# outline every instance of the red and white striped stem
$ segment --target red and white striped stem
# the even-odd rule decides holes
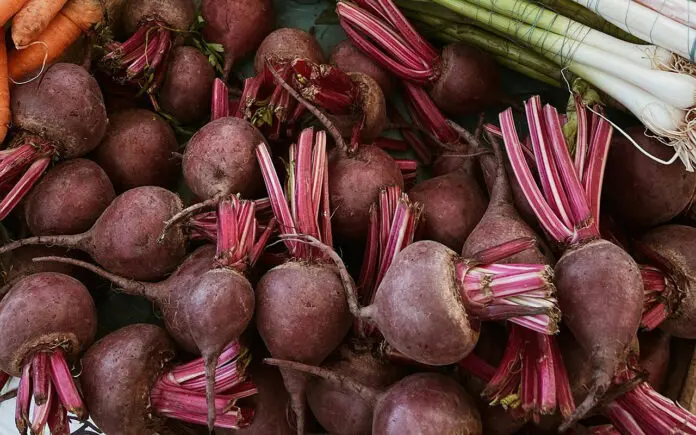
[[[668,277],[659,269],[655,267],[646,265],[640,265],[640,269],[644,287],[644,300],[643,313],[641,321],[641,327],[647,330],[652,330],[669,317],[673,311],[670,305],[670,298],[674,285]]]

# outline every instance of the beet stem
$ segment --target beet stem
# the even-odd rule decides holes
[[[293,361],[270,358],[264,358],[263,362],[265,364],[310,374],[334,383],[342,388],[351,392],[359,396],[368,403],[376,404],[380,393],[378,390],[362,384],[342,374],[334,372],[324,368],[305,364]]]
[[[48,424],[51,435],[70,435],[69,426],[69,422],[68,418],[67,411],[60,402],[59,400],[54,400],[53,405],[50,411],[48,418]]]
[[[459,134],[454,130],[440,110],[434,103],[426,91],[421,87],[408,83],[404,83],[405,87],[405,93],[412,118],[436,139],[439,144],[448,149],[460,149],[464,146],[459,142]]]
[[[159,243],[163,242],[169,230],[175,225],[204,209],[216,206],[220,200],[220,197],[215,197],[192,205],[184,209],[177,213],[165,222],[164,228],[158,238]]]
[[[44,352],[38,352],[33,356],[32,367],[32,374],[33,394],[34,400],[38,406],[45,403],[48,399],[50,373],[49,368],[48,353]]]
[[[28,363],[23,366],[19,384],[17,391],[17,396],[15,414],[15,423],[18,430],[21,434],[25,434],[28,428],[29,422],[29,413],[32,393],[31,388],[31,363]]]
[[[30,428],[32,435],[38,435],[42,434],[47,423],[52,404],[55,399],[52,386],[49,382],[48,386],[46,402],[42,404],[36,404],[33,410],[31,428]]]
[[[381,149],[393,151],[408,151],[409,147],[409,144],[406,140],[390,138],[391,137],[378,137],[372,144],[381,148]]]
[[[50,164],[51,160],[48,156],[35,161],[31,165],[0,203],[0,221],[6,218],[9,213],[13,210],[26,195],[36,183]]]
[[[599,224],[601,197],[604,173],[613,130],[611,125],[606,119],[599,117],[595,117],[598,118],[596,127],[593,131],[586,170],[583,176],[584,187],[595,224]],[[593,109],[601,112],[601,107],[597,106]]]
[[[582,96],[579,94],[573,94],[575,108],[577,116],[577,130],[574,165],[576,173],[578,174],[581,182],[586,182],[586,175],[587,157],[589,154],[587,133],[588,126],[587,113],[584,109],[582,101]]]
[[[53,384],[61,402],[68,411],[76,415],[79,420],[83,421],[87,419],[88,415],[86,408],[76,387],[65,358],[64,354],[62,350],[56,350],[50,354],[50,371]]]
[[[477,253],[472,256],[474,260],[481,264],[492,264],[503,260],[507,258],[529,249],[534,249],[536,246],[536,240],[531,237],[524,237],[512,240],[484,250]]]
[[[315,106],[304,98],[284,80],[267,59],[266,62],[266,67],[273,76],[277,83],[278,83],[303,106],[322,123],[333,138],[338,149],[343,152],[347,152],[348,148],[339,131],[324,113],[323,113]]]
[[[486,382],[490,382],[496,374],[496,369],[474,353],[472,352],[459,362],[459,367]]]
[[[424,165],[428,166],[432,163],[433,157],[430,149],[417,133],[411,128],[409,123],[409,128],[398,128],[404,140],[414,152],[418,158]],[[391,118],[397,123],[402,125],[406,123],[400,112],[396,108],[392,111]]]
[[[227,85],[223,81],[217,78],[214,81],[212,93],[211,112],[211,121],[221,118],[229,116],[229,98]]]

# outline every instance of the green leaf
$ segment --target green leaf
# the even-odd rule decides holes
[[[222,44],[214,43],[207,43],[208,48],[213,51],[215,52],[222,53],[224,52],[224,47]]]

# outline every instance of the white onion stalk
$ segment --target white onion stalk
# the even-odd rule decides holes
[[[696,30],[696,4],[691,0],[633,0],[638,3],[680,23],[688,26],[695,30]]]
[[[640,38],[658,45],[693,61],[696,54],[696,34],[693,29],[685,25],[631,0],[573,0],[573,1],[594,11],[611,23]]]
[[[541,28],[543,20],[539,14],[532,25],[520,21],[520,13],[514,11],[525,10],[520,5],[520,0],[511,3],[504,0],[476,0],[476,4],[467,2],[472,0],[432,0],[470,19],[478,21],[523,43],[554,62],[582,77],[621,103],[655,134],[664,137],[667,144],[673,146],[688,171],[693,171],[696,163],[696,121],[690,121],[696,109],[696,77],[689,74],[653,69],[637,62],[612,54],[609,50],[616,39],[596,31],[595,45],[587,44],[587,39],[578,41]],[[487,4],[500,11],[507,2],[508,16],[494,12],[478,5]],[[605,44],[600,44],[600,36],[605,36]],[[516,15],[516,19],[508,15]]]
[[[651,68],[672,70],[675,56],[669,51],[654,45],[641,45],[628,42],[604,33],[533,3],[523,0],[516,0],[512,6],[509,1],[493,0],[466,0],[476,5],[522,22],[536,28],[544,29],[566,38],[599,48],[605,51],[630,60],[647,68]]]

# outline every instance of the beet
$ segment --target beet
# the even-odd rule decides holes
[[[172,50],[164,82],[159,92],[158,100],[163,111],[175,118],[177,122],[184,124],[195,124],[205,121],[209,114],[213,82],[215,78],[215,71],[207,57],[196,48],[185,46],[179,46]]]
[[[12,123],[20,131],[9,145],[0,168],[0,183],[6,186],[8,192],[0,204],[0,220],[5,218],[9,213],[29,191],[54,158],[66,159],[80,157],[92,151],[103,138],[107,125],[107,118],[102,94],[96,81],[82,67],[72,64],[58,63],[48,68],[40,78],[24,85],[14,87],[11,94]]]
[[[329,62],[343,71],[348,73],[355,72],[364,74],[372,78],[380,87],[385,95],[390,95],[394,87],[394,82],[392,76],[356,47],[348,40],[344,40],[336,45],[331,54]]]
[[[647,259],[649,263],[655,266],[664,274],[665,284],[665,289],[662,297],[668,313],[667,319],[660,323],[660,328],[669,334],[678,337],[691,339],[696,338],[696,292],[694,288],[696,272],[696,228],[682,225],[663,225],[648,232],[638,239],[636,249]]]
[[[24,210],[27,226],[33,235],[77,234],[88,230],[95,222],[116,196],[113,185],[104,170],[94,162],[84,159],[75,159],[61,163],[50,169],[42,179],[28,194]]]
[[[656,330],[657,331],[643,332],[638,335],[640,350],[640,365],[647,373],[647,381],[654,389],[658,391],[662,390],[667,374],[669,364],[670,352],[670,336],[662,331]]]
[[[134,324],[125,327],[106,336],[90,347],[82,359],[82,367],[81,382],[87,406],[90,410],[92,419],[102,430],[111,435],[148,433],[166,430],[164,419],[148,411],[150,406],[150,391],[166,365],[175,355],[174,345],[164,330],[154,325]]]
[[[33,353],[43,349],[49,349],[57,345],[63,350],[69,359],[74,359],[94,340],[97,323],[94,302],[83,284],[69,276],[52,272],[44,272],[27,276],[16,283],[5,297],[0,302],[0,323],[7,332],[0,337],[0,370],[13,376],[21,376],[22,367],[31,357]],[[33,322],[25,322],[30,318]]]
[[[303,30],[294,28],[280,28],[272,32],[264,38],[257,50],[254,61],[255,72],[259,73],[264,70],[266,60],[273,62],[290,62],[296,59],[306,59],[317,64],[325,64],[325,58],[322,50],[316,38]]]
[[[194,22],[196,15],[195,3],[191,0],[126,0],[122,8],[121,18],[124,31],[129,35],[134,34],[146,20],[157,20],[163,22],[167,26],[179,31],[187,31]]]
[[[184,178],[188,186],[195,195],[204,200],[238,193],[247,198],[254,198],[262,189],[262,181],[261,172],[255,158],[254,149],[265,140],[258,130],[246,121],[231,117],[226,117],[212,121],[198,131],[190,140],[187,146],[182,163]]]
[[[337,237],[343,240],[357,241],[366,239],[370,207],[377,200],[380,189],[387,186],[395,185],[403,189],[404,184],[401,172],[397,164],[391,156],[381,149],[372,145],[360,145],[354,152],[342,152],[336,148],[329,156],[329,189],[331,197],[332,219]]]
[[[169,232],[159,243],[156,236],[162,231],[165,221],[181,210],[181,201],[177,195],[160,187],[145,186],[129,190],[116,197],[88,231],[73,235],[60,235],[38,236],[13,242],[0,247],[0,255],[26,245],[43,244],[79,249],[87,253],[98,263],[111,272],[134,279],[153,280],[161,278],[178,266],[185,254],[186,239],[180,227]]]
[[[624,225],[634,229],[647,228],[665,223],[688,211],[696,196],[696,173],[686,171],[677,164],[665,165],[656,162],[646,156],[621,134],[615,134],[610,147],[606,170],[606,181],[603,188],[604,198],[603,203]],[[650,154],[664,160],[670,159],[674,152],[657,139],[646,136],[644,126],[637,126],[626,129],[628,135]]]
[[[314,367],[309,365],[275,359],[265,359],[266,363],[278,366],[286,370],[297,370],[320,377],[343,389],[360,396],[374,406],[372,433],[385,435],[408,434],[434,435],[454,433],[481,434],[483,430],[478,410],[474,402],[461,386],[451,379],[443,375],[435,373],[420,373],[408,376],[392,385],[388,389],[381,391],[360,383],[349,377],[326,369]]]
[[[460,251],[467,238],[477,225],[486,211],[487,201],[484,194],[476,182],[472,177],[467,177],[461,170],[420,182],[411,188],[408,194],[411,199],[424,205],[423,238],[439,242],[456,251]]]
[[[309,382],[307,390],[307,398],[311,411],[322,427],[332,434],[339,435],[356,435],[371,434],[374,404],[364,401],[362,397],[350,391],[343,389],[329,381],[319,378],[312,378]],[[370,347],[354,342],[347,342],[323,363],[322,367],[336,373],[353,379],[369,387],[382,390],[402,378],[406,373],[403,367],[396,366],[374,356],[373,351]]]
[[[201,14],[205,20],[205,24],[203,28],[203,35],[207,41],[222,44],[225,50],[225,60],[224,71],[228,75],[234,62],[250,53],[260,45],[262,41],[273,29],[275,22],[275,13],[272,0],[203,0],[201,4]]]
[[[106,172],[119,192],[142,186],[159,186],[169,188],[175,185],[179,172],[178,161],[172,155],[178,150],[178,144],[172,128],[158,115],[145,109],[133,109],[116,113],[111,117],[110,124],[104,139],[94,152],[94,159]]]

